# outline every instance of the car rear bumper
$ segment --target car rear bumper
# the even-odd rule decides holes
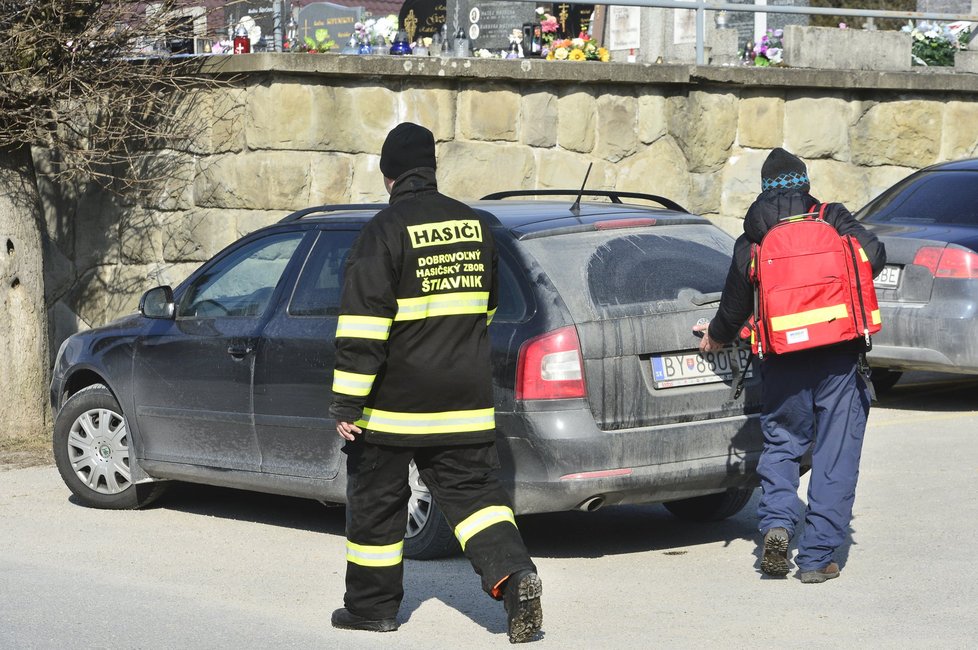
[[[496,413],[501,439],[498,446],[503,468],[519,468],[516,476],[504,469],[503,482],[513,495],[515,511],[519,513],[552,512],[576,509],[592,510],[605,505],[665,502],[719,492],[732,487],[752,487],[758,484],[755,472],[763,441],[757,414],[614,431],[599,431],[589,410],[582,408],[515,413]],[[520,430],[521,436],[506,435]]]
[[[968,373],[978,372],[978,302],[968,299],[925,303],[880,303],[883,329],[873,337],[873,347],[867,356],[871,366],[899,370],[919,370]]]

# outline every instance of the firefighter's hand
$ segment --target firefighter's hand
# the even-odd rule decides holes
[[[702,352],[709,352],[719,350],[723,348],[723,344],[717,342],[711,338],[708,331],[709,323],[699,324],[693,326],[693,332],[702,332],[702,338],[699,345],[699,350]]]
[[[351,441],[355,440],[355,434],[359,434],[362,433],[361,429],[351,422],[341,421],[337,421],[336,427],[338,435],[346,440]]]

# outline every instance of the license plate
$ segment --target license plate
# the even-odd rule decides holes
[[[719,351],[702,353],[684,353],[651,357],[654,388],[669,388],[688,385],[713,383],[732,380],[735,370],[746,367],[750,351],[742,348],[725,348]],[[751,377],[753,368],[747,371],[747,377]]]
[[[887,265],[874,280],[874,286],[881,288],[896,288],[898,285],[901,269],[899,266]]]

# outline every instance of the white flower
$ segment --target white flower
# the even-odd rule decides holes
[[[540,15],[541,16],[545,14],[545,10],[541,7],[537,7],[536,10],[536,14]]]
[[[584,39],[579,38],[575,38],[570,42],[572,42],[572,46],[576,48],[583,48],[585,44],[585,43]]]
[[[779,48],[768,48],[765,55],[772,63],[782,63],[782,58],[783,50]]]

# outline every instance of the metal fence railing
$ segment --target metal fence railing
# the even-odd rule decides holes
[[[907,18],[919,20],[961,21],[978,22],[978,15],[925,12],[810,7],[740,4],[728,2],[708,2],[700,0],[615,0],[609,4],[624,6],[696,10],[696,64],[701,65],[705,64],[705,54],[704,47],[706,28],[706,15],[708,11],[712,12],[724,10],[732,12],[771,13],[876,18]],[[525,2],[538,2],[538,0],[517,0]]]

